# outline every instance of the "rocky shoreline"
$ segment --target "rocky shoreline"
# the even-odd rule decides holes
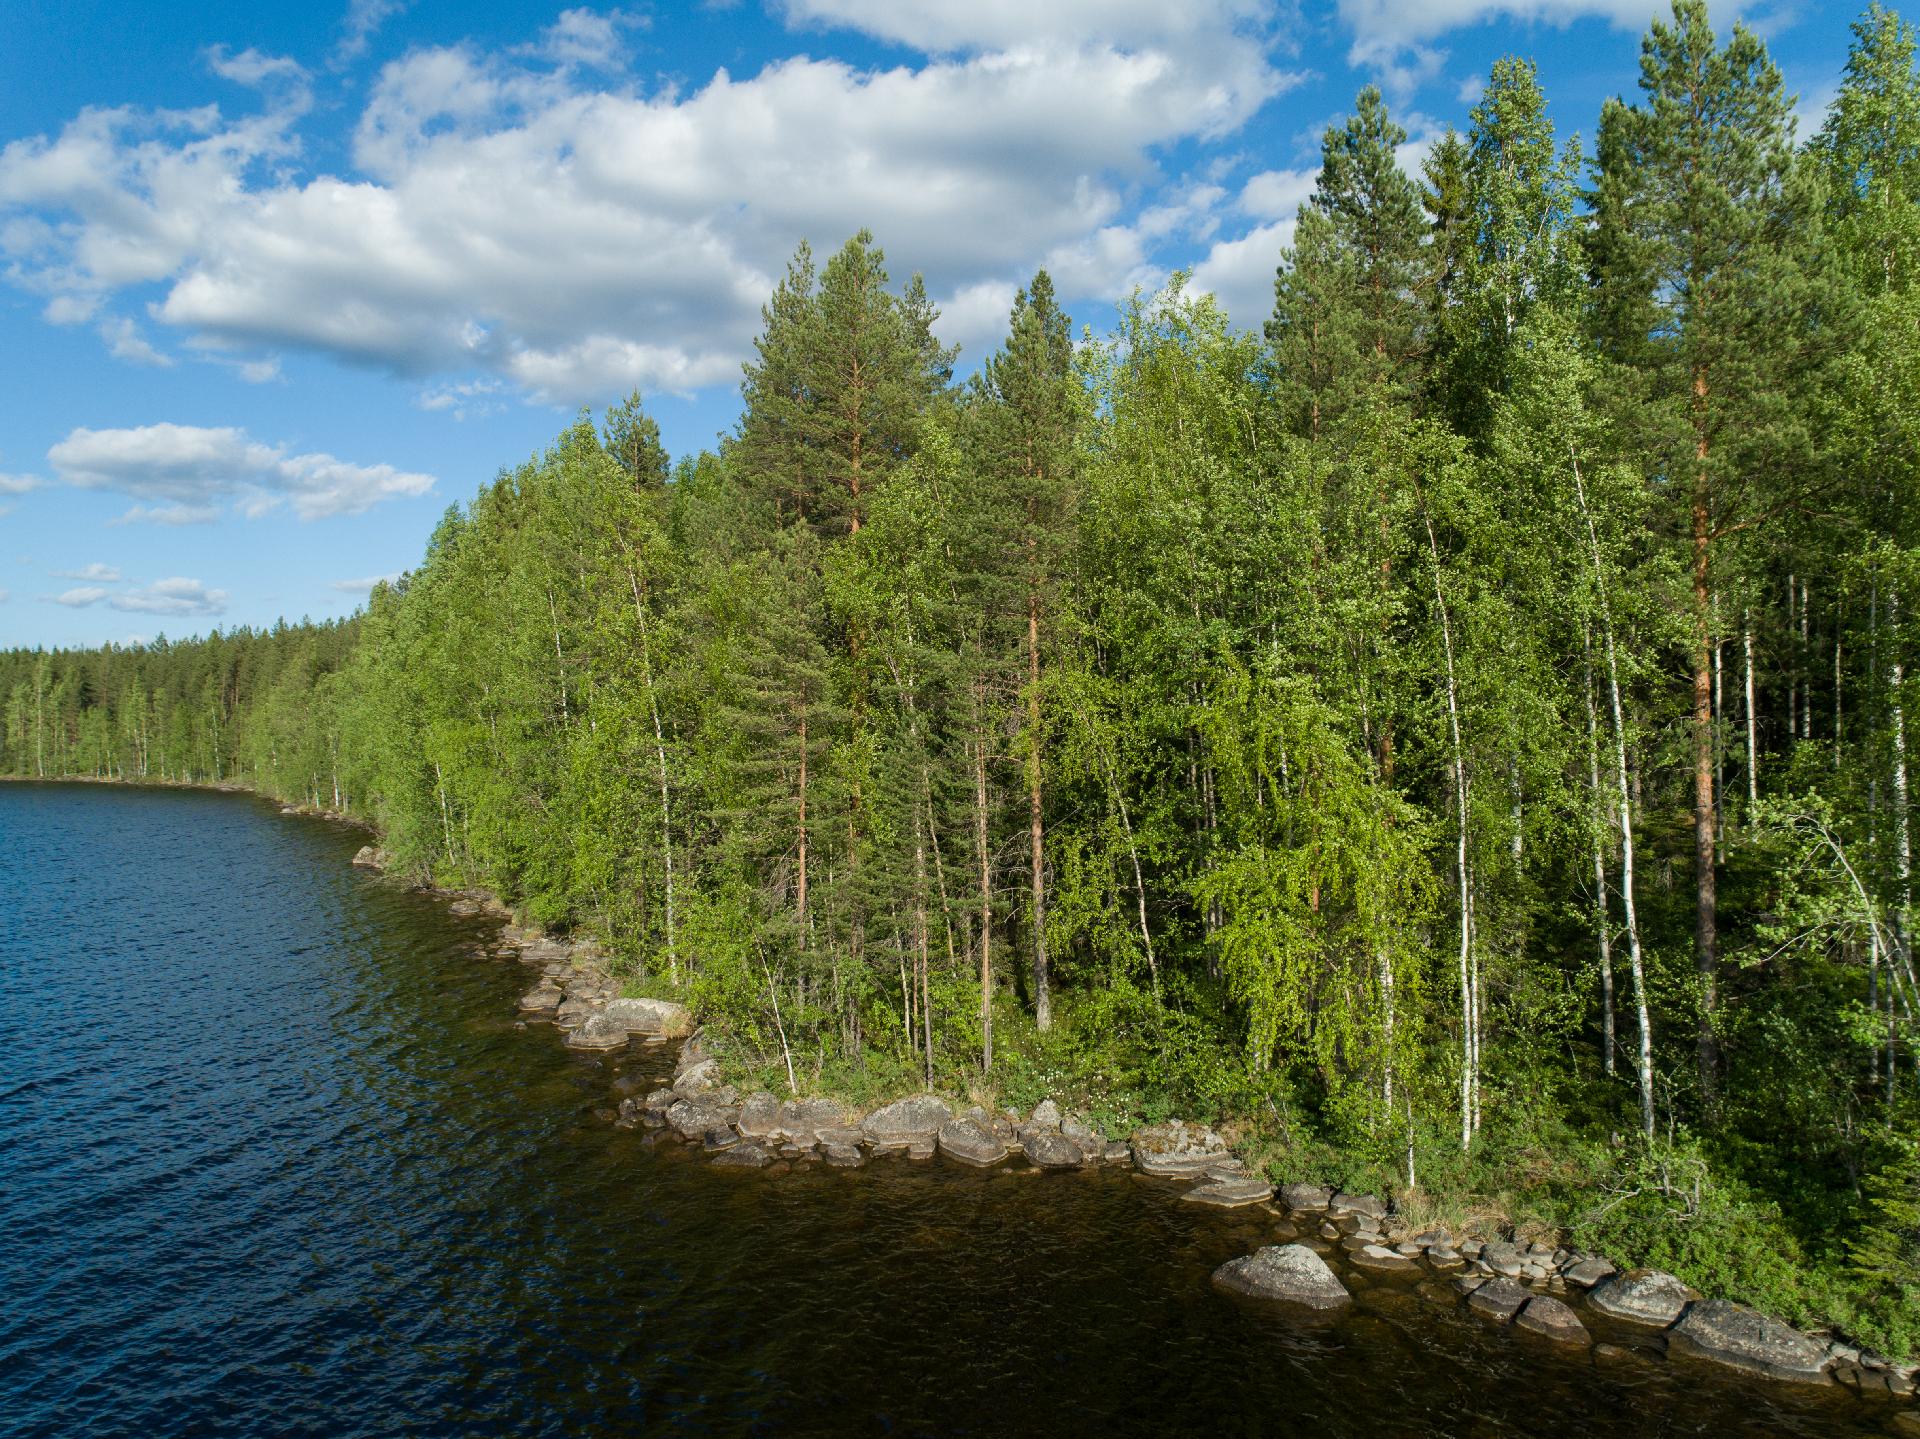
[[[1388,1199],[1301,1182],[1275,1186],[1250,1171],[1212,1127],[1173,1119],[1115,1138],[1046,1099],[1029,1114],[956,1107],[935,1094],[913,1094],[863,1114],[827,1098],[783,1099],[763,1091],[741,1096],[725,1079],[684,1006],[665,1000],[624,998],[596,943],[553,939],[519,926],[495,897],[476,891],[437,891],[457,916],[501,919],[500,951],[539,971],[538,981],[518,1002],[522,1022],[551,1022],[571,1049],[612,1053],[632,1044],[680,1044],[671,1085],[619,1095],[614,1124],[664,1131],[709,1153],[715,1166],[783,1173],[807,1164],[854,1168],[891,1155],[988,1167],[1011,1163],[1051,1170],[1114,1166],[1189,1185],[1181,1197],[1187,1202],[1263,1213],[1270,1243],[1215,1270],[1211,1280],[1222,1292],[1304,1313],[1338,1313],[1359,1289],[1393,1284],[1539,1342],[1550,1350],[1603,1362],[1639,1357],[1706,1361],[1756,1377],[1805,1385],[1842,1386],[1864,1399],[1886,1401],[1893,1432],[1920,1435],[1916,1366],[1898,1364],[1825,1333],[1809,1334],[1743,1305],[1702,1295],[1672,1275],[1649,1269],[1621,1270],[1601,1256],[1535,1242],[1409,1228]],[[382,869],[385,856],[370,845],[354,856],[355,866]]]

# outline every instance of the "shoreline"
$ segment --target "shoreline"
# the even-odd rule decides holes
[[[391,875],[410,889],[447,901],[450,916],[498,921],[492,952],[538,969],[538,982],[518,1000],[520,1024],[553,1023],[567,1048],[612,1055],[633,1044],[679,1044],[672,1083],[640,1096],[616,1087],[614,1124],[665,1131],[708,1152],[716,1166],[782,1173],[799,1166],[857,1167],[889,1156],[931,1161],[937,1153],[975,1167],[1021,1166],[1044,1169],[1120,1167],[1188,1187],[1184,1201],[1262,1213],[1269,1230],[1263,1248],[1214,1272],[1215,1288],[1259,1301],[1308,1310],[1345,1307],[1355,1290],[1395,1287],[1542,1341],[1559,1356],[1599,1362],[1679,1356],[1759,1378],[1847,1391],[1886,1416],[1893,1432],[1920,1435],[1919,1366],[1864,1352],[1827,1331],[1803,1332],[1750,1308],[1703,1295],[1670,1275],[1647,1269],[1620,1270],[1604,1257],[1559,1247],[1434,1229],[1412,1233],[1388,1196],[1346,1193],[1308,1181],[1269,1185],[1210,1126],[1173,1120],[1112,1137],[1046,1099],[1030,1115],[958,1105],[922,1090],[867,1112],[828,1097],[781,1099],[765,1091],[743,1096],[726,1079],[685,1007],[673,1001],[625,998],[595,939],[558,939],[520,925],[506,903],[486,890],[456,890]],[[276,805],[282,816],[330,820],[379,838],[377,828],[362,819],[279,800],[245,783],[88,776],[0,776],[0,782],[120,785],[243,794]],[[371,842],[354,853],[352,866],[385,874],[387,855]]]

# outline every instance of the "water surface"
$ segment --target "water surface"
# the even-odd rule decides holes
[[[780,1178],[711,1168],[697,1152],[604,1122],[616,1077],[670,1068],[665,1051],[635,1049],[614,1059],[569,1054],[550,1028],[516,1024],[524,967],[488,956],[489,924],[448,918],[443,903],[347,866],[364,834],[237,795],[103,786],[0,784],[0,1435],[1077,1434],[1368,1435],[1835,1435],[1879,1432],[1889,1416],[1844,1396],[1738,1382],[1701,1366],[1567,1361],[1391,1286],[1373,1287],[1333,1326],[1294,1323],[1213,1293],[1210,1269],[1264,1241],[1266,1221],[1180,1203],[1178,1187],[1124,1173],[1051,1174],[886,1160],[855,1172],[808,1168]]]

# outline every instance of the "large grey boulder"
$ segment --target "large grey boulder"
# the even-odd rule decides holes
[[[1474,1312],[1496,1323],[1509,1323],[1531,1299],[1531,1291],[1514,1279],[1502,1277],[1493,1279],[1472,1289],[1468,1296],[1468,1305]]]
[[[353,866],[383,871],[388,865],[390,858],[385,850],[368,844],[360,848],[355,854],[351,862]]]
[[[1129,1140],[1135,1165],[1145,1173],[1166,1177],[1189,1178],[1204,1173],[1209,1166],[1228,1157],[1226,1145],[1219,1135],[1205,1125],[1189,1125],[1178,1119],[1140,1129]]]
[[[814,1144],[825,1130],[841,1128],[845,1125],[846,1115],[838,1103],[830,1099],[814,1098],[782,1102],[774,1131],[776,1135],[792,1139],[796,1144],[807,1145]]]
[[[1055,1101],[1049,1098],[1040,1102],[1034,1109],[1028,1122],[1031,1127],[1059,1129],[1062,1121],[1061,1111]]]
[[[1387,1213],[1387,1205],[1380,1197],[1368,1194],[1358,1194],[1341,1191],[1332,1195],[1328,1205],[1329,1211],[1335,1215],[1354,1215],[1377,1221],[1384,1220]]]
[[[1293,1244],[1281,1246],[1266,1246],[1251,1255],[1229,1261],[1214,1272],[1212,1279],[1216,1286],[1240,1294],[1318,1309],[1333,1309],[1350,1302],[1350,1294],[1317,1253],[1303,1245]]]
[[[587,1050],[610,1050],[623,1047],[628,1043],[629,1035],[624,1025],[611,1019],[603,1013],[594,1013],[567,1033],[565,1043],[572,1048]]]
[[[1749,1308],[1723,1300],[1703,1300],[1690,1304],[1668,1336],[1670,1349],[1776,1379],[1819,1384],[1829,1382],[1825,1350],[1801,1332]]]
[[[624,1024],[630,1033],[671,1038],[683,1037],[691,1031],[691,1013],[685,1006],[669,1001],[647,998],[614,998],[606,1004],[606,1014]]]
[[[1104,1135],[1076,1115],[1069,1115],[1060,1123],[1060,1133],[1079,1147],[1086,1162],[1093,1163],[1103,1159],[1107,1148],[1107,1141]]]
[[[781,1105],[771,1093],[759,1092],[748,1097],[742,1104],[738,1127],[742,1134],[754,1138],[768,1137],[778,1127]]]
[[[1326,1209],[1331,1198],[1331,1192],[1323,1186],[1305,1183],[1291,1183],[1281,1187],[1279,1194],[1282,1202],[1290,1212],[1320,1212]]]
[[[673,1086],[676,1091],[687,1096],[698,1096],[710,1093],[721,1087],[721,1073],[717,1061],[709,1058],[677,1072]]]
[[[1599,1313],[1620,1321],[1665,1329],[1678,1320],[1688,1301],[1687,1289],[1677,1278],[1664,1272],[1648,1269],[1635,1269],[1611,1279],[1592,1290],[1587,1301]]]
[[[555,1011],[564,999],[564,992],[556,985],[547,980],[521,997],[518,1003],[519,1010],[532,1013]]]
[[[1022,1147],[1027,1159],[1037,1167],[1049,1169],[1077,1168],[1087,1161],[1084,1152],[1077,1143],[1058,1132],[1031,1128],[1023,1136]]]
[[[761,1144],[751,1141],[741,1141],[726,1148],[716,1155],[712,1163],[720,1167],[761,1168],[771,1162],[772,1157]]]
[[[943,1123],[938,1130],[938,1147],[941,1152],[961,1162],[983,1167],[998,1163],[1008,1157],[1008,1148],[995,1133],[974,1118],[963,1117]]]
[[[728,1125],[733,1116],[722,1106],[699,1099],[680,1098],[665,1113],[666,1123],[685,1139],[703,1138],[707,1131]]]
[[[930,1139],[951,1116],[951,1111],[945,1102],[932,1095],[916,1095],[894,1102],[868,1115],[861,1126],[868,1138],[877,1144],[904,1145],[916,1139]]]

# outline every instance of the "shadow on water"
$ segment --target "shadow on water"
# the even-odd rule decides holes
[[[596,1118],[623,1070],[666,1076],[666,1050],[582,1058],[512,1016],[525,971],[487,955],[488,927],[346,864],[364,835],[235,795],[89,786],[0,785],[0,1434],[931,1434],[1216,1432],[1225,1435],[1836,1435],[1880,1432],[1890,1416],[1844,1396],[1749,1384],[1659,1360],[1569,1361],[1384,1283],[1334,1322],[1295,1321],[1214,1293],[1210,1270],[1269,1238],[1269,1221],[1182,1204],[1174,1186],[1115,1171],[1072,1175],[883,1160],[860,1171],[802,1169],[780,1177],[711,1168],[698,1152]]]

